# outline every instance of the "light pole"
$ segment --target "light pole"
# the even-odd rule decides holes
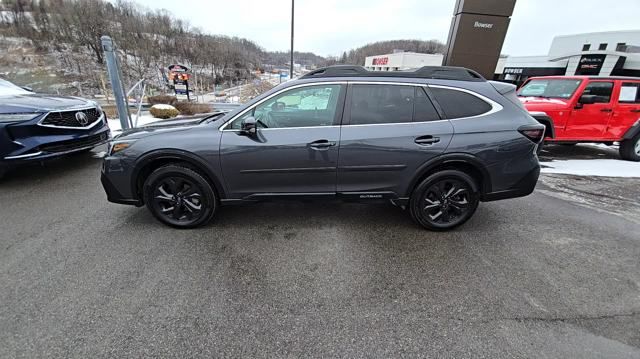
[[[292,0],[291,3],[291,43],[290,64],[290,79],[293,79],[294,65],[294,4],[295,0]]]

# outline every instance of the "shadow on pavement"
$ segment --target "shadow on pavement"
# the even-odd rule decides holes
[[[100,146],[90,151],[71,154],[47,161],[24,164],[8,170],[4,176],[0,180],[0,188],[28,184],[35,182],[48,181],[61,179],[74,172],[78,172],[85,169],[90,166],[94,166],[103,160],[99,155],[100,152],[105,150],[107,146]]]
[[[592,144],[563,145],[553,144],[545,144],[540,159],[541,162],[545,162],[553,160],[586,159],[612,159],[621,160],[618,150],[618,146],[608,146]]]

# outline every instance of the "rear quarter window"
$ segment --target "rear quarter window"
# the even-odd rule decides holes
[[[436,101],[437,101],[445,115],[450,119],[470,117],[481,115],[486,113],[492,110],[492,106],[487,102],[476,96],[462,91],[436,87],[430,87]]]

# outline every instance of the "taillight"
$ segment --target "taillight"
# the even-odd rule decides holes
[[[533,128],[535,129],[527,128],[521,129],[518,130],[520,131],[519,132],[530,140],[535,143],[540,143],[544,137],[545,129],[543,128]]]

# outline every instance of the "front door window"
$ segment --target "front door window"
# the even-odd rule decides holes
[[[332,85],[323,85],[309,86],[288,90],[269,99],[256,106],[231,124],[231,129],[240,129],[242,121],[248,117],[253,116],[260,128],[282,128],[301,127],[330,126],[336,124],[336,111],[340,93],[341,85],[336,84]]]

